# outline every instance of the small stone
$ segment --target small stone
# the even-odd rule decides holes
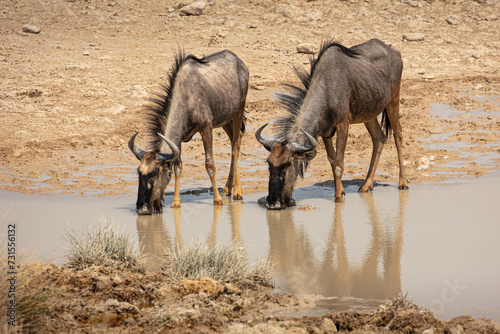
[[[410,6],[413,7],[421,8],[422,6],[423,5],[419,2],[410,0],[406,3]]]
[[[23,24],[23,29],[22,31],[26,33],[39,34],[41,31],[42,30],[38,27],[34,25],[28,24],[24,25]]]
[[[115,312],[118,314],[129,313],[133,314],[137,314],[140,312],[139,311],[138,307],[134,305],[127,302],[119,302],[118,300],[114,299],[110,299],[105,302],[104,306],[107,311]]]
[[[302,21],[306,20],[304,13],[299,7],[293,5],[283,4],[279,4],[276,8],[276,14],[280,14],[289,19],[296,21]]]
[[[93,291],[96,292],[101,291],[105,291],[109,290],[112,286],[112,284],[110,278],[106,276],[97,276],[99,277],[95,277],[93,283]]]
[[[81,70],[83,71],[88,69],[89,67],[84,65],[70,64],[71,65],[66,65],[65,69],[68,70]]]
[[[207,5],[207,2],[203,1],[196,1],[180,9],[180,13],[184,15],[188,15],[197,16],[202,15]]]
[[[486,22],[487,21],[494,21],[498,19],[498,16],[494,14],[491,14],[485,17]]]
[[[116,105],[105,110],[104,109],[104,113],[108,114],[117,115],[123,113],[125,110],[125,106],[118,104],[116,104]]]
[[[315,45],[307,43],[303,43],[296,46],[296,48],[298,53],[313,54],[317,52],[317,49]]]
[[[147,98],[149,95],[145,86],[143,85],[134,85],[132,88],[132,97],[139,98]]]
[[[430,160],[425,156],[424,156],[419,159],[417,169],[416,167],[417,172],[419,170],[426,170],[430,168],[431,164]]]
[[[403,35],[403,41],[417,42],[418,41],[424,41],[426,36],[424,34],[420,33],[408,33]]]
[[[421,77],[428,80],[430,80],[435,78],[434,75],[430,74],[425,74]]]
[[[458,23],[458,17],[455,15],[447,15],[445,19],[448,24],[453,25],[457,25]]]
[[[85,56],[90,56],[90,51],[84,51],[83,54]]]
[[[265,86],[263,85],[258,84],[255,84],[251,85],[251,87],[252,89],[261,91],[265,89]]]
[[[337,329],[333,321],[329,318],[323,318],[321,325],[320,324],[320,329],[326,333],[332,333],[337,332]]]

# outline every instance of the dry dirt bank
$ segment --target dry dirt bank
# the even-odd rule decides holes
[[[31,1],[8,1],[2,8],[0,30],[0,115],[2,126],[0,137],[0,188],[20,192],[54,192],[115,194],[135,191],[134,169],[137,163],[126,147],[126,141],[135,131],[144,129],[142,118],[147,99],[164,81],[178,45],[198,56],[226,48],[235,51],[248,65],[251,75],[251,87],[248,97],[249,130],[243,140],[242,169],[245,191],[265,191],[266,168],[264,162],[266,152],[257,143],[253,135],[255,128],[283,114],[272,99],[272,93],[282,89],[280,83],[295,80],[290,67],[297,64],[307,67],[307,55],[296,53],[296,45],[302,43],[319,44],[321,40],[333,36],[348,47],[373,37],[381,39],[401,51],[405,64],[401,102],[401,121],[404,131],[408,176],[412,182],[482,174],[498,165],[498,149],[500,78],[498,1],[335,1],[331,2],[291,0],[284,2],[270,0],[234,1],[217,0],[209,3],[202,16],[179,16],[179,3],[164,1],[148,3],[129,1],[50,1],[35,4]],[[369,163],[371,143],[364,126],[351,126],[346,158],[346,179],[364,177]],[[197,139],[183,146],[185,167],[183,188],[190,188],[190,181],[207,180],[201,157],[201,141]],[[378,170],[380,181],[397,181],[396,151],[392,140],[384,150]],[[333,178],[321,145],[307,177],[301,184],[324,181]],[[221,131],[217,131],[216,149],[220,183],[224,182],[229,163],[228,143]],[[430,104],[448,105],[461,112],[450,117],[429,117]],[[422,33],[424,41],[403,41],[403,34]],[[22,32],[24,24],[33,24],[42,30],[37,34]],[[494,159],[477,159],[482,154]],[[144,144],[144,138],[139,135],[138,142]]]
[[[315,304],[313,299],[298,298],[293,294],[271,293],[267,288],[258,285],[221,283],[208,278],[186,279],[175,282],[159,273],[143,273],[126,270],[114,270],[107,267],[93,267],[76,272],[70,269],[38,263],[32,263],[23,267],[18,277],[25,283],[21,291],[23,298],[18,301],[18,321],[25,320],[23,332],[50,333],[212,333],[332,333],[338,331],[346,331],[354,333],[435,333],[492,334],[500,332],[497,326],[488,319],[475,319],[470,316],[463,316],[447,321],[439,321],[429,312],[421,309],[406,299],[400,299],[381,307],[376,312],[349,312],[329,313],[322,316],[297,317],[292,314],[305,313]]]

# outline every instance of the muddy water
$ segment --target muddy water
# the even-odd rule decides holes
[[[467,178],[447,182],[410,185],[410,191],[399,191],[395,184],[378,184],[370,194],[358,194],[356,181],[346,182],[346,199],[344,203],[334,205],[332,185],[325,183],[297,189],[294,195],[302,207],[280,211],[268,211],[256,203],[264,194],[246,194],[244,203],[227,200],[223,207],[213,208],[210,193],[194,191],[182,196],[183,208],[173,210],[167,207],[164,214],[151,217],[138,217],[134,211],[135,195],[103,198],[92,197],[27,195],[0,191],[0,218],[6,213],[2,226],[1,242],[5,242],[7,224],[16,223],[16,247],[26,260],[38,259],[63,264],[64,242],[62,237],[71,229],[82,231],[87,226],[112,219],[141,246],[144,254],[152,257],[156,267],[164,248],[200,239],[211,245],[227,243],[236,240],[247,246],[250,262],[269,257],[274,264],[275,283],[278,291],[288,291],[300,294],[315,294],[316,306],[308,315],[336,310],[374,309],[386,299],[394,297],[400,292],[406,293],[419,304],[436,312],[437,316],[444,319],[463,314],[472,314],[477,317],[486,316],[500,321],[500,258],[500,214],[499,197],[500,171],[491,175],[475,179]],[[171,196],[166,196],[166,203],[171,202]]]

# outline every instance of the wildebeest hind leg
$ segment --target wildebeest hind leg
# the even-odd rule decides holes
[[[222,191],[222,195],[225,196],[230,196],[234,185],[234,176],[233,165],[233,161],[231,158],[231,163],[227,180],[226,184],[223,189]],[[228,136],[231,143],[231,147],[233,147],[233,126],[232,122],[229,123],[223,126],[224,131],[225,131]]]
[[[373,189],[374,179],[378,162],[385,142],[386,142],[387,138],[384,134],[376,118],[375,118],[367,123],[364,123],[372,139],[373,148],[371,160],[369,168],[366,179],[363,185],[359,188],[358,192],[367,192]]]
[[[214,205],[222,205],[222,199],[219,193],[216,182],[216,169],[215,164],[213,158],[213,143],[212,128],[200,132],[201,134],[205,152],[205,165],[206,169],[211,181],[214,199]]]
[[[233,199],[238,200],[242,199],[242,193],[241,182],[239,176],[238,163],[238,159],[241,146],[241,136],[242,138],[241,128],[242,116],[237,115],[232,122],[225,126],[224,125],[224,129],[228,135],[231,141],[231,162],[230,169],[227,181],[222,193],[224,195],[230,196],[233,188],[234,187]]]
[[[399,189],[408,189],[408,182],[406,177],[404,168],[403,145],[403,140],[402,129],[399,120],[399,88],[393,95],[393,96],[386,108],[388,117],[393,130],[393,134],[398,155],[399,165]]]
[[[342,196],[346,195],[343,187],[341,182],[344,169],[344,156],[346,144],[347,143],[349,123],[345,122],[337,126],[336,152],[334,167],[335,193],[335,202],[337,203],[342,201]]]

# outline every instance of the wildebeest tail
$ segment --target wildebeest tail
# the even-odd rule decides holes
[[[387,114],[387,110],[385,108],[382,114],[381,124],[382,130],[383,130],[386,137],[388,137],[390,134],[392,130],[391,123],[390,125],[390,120]]]
[[[246,117],[247,111],[245,110],[244,109],[243,116],[241,124],[241,129],[240,127],[242,134],[244,134],[246,129],[247,115]]]

